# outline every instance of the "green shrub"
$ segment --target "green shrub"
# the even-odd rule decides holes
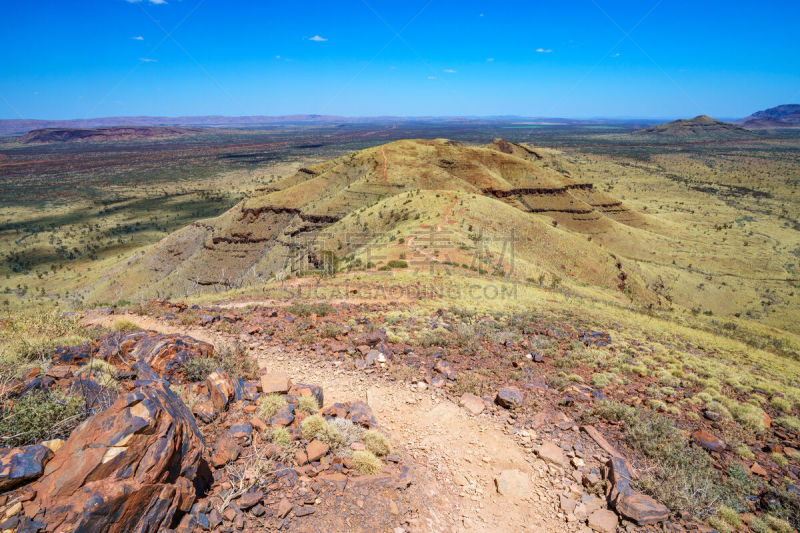
[[[751,450],[750,447],[745,444],[741,444],[734,447],[734,452],[741,457],[745,459],[754,459],[755,456]]]
[[[610,420],[624,423],[624,437],[627,443],[653,463],[653,468],[641,476],[637,483],[639,488],[673,509],[687,510],[698,515],[706,514],[714,508],[719,498],[719,478],[710,461],[707,453],[694,447],[690,447],[676,427],[673,421],[650,410],[633,408],[610,400],[598,402],[595,408],[596,414]]]
[[[290,313],[297,316],[309,316],[313,315],[320,316],[326,316],[335,312],[335,308],[331,305],[327,303],[317,303],[313,304],[297,302],[289,306],[286,310]]]
[[[343,440],[342,449],[348,449],[354,442],[360,442],[365,431],[361,426],[354,423],[349,419],[337,417],[328,422],[343,436]]]
[[[769,453],[772,461],[780,467],[784,467],[788,466],[789,462],[785,455],[777,452]]]
[[[319,335],[324,338],[334,338],[342,334],[343,330],[335,324],[330,323],[326,321],[319,329]]]
[[[288,404],[284,396],[280,394],[270,394],[261,397],[258,404],[258,414],[263,420],[267,421],[275,415],[279,410],[288,405]]]
[[[792,402],[783,397],[779,397],[775,396],[770,399],[770,405],[776,410],[780,412],[787,412],[791,411],[792,407]]]
[[[112,331],[131,331],[140,329],[140,327],[135,323],[127,319],[117,319],[112,325]]]
[[[794,533],[794,528],[787,522],[779,518],[769,515],[765,516],[765,520],[768,526],[777,533]]]
[[[341,447],[345,441],[341,433],[332,425],[326,421],[322,415],[316,414],[308,417],[301,423],[300,428],[302,437],[308,441],[317,439],[328,444],[331,449],[335,449]]]
[[[319,406],[317,401],[314,396],[302,396],[298,399],[297,410],[307,412],[313,414],[319,410]]]
[[[111,364],[104,360],[92,357],[86,364],[79,369],[79,374],[87,374],[91,376],[102,386],[107,389],[117,391],[118,383],[116,377],[117,373],[116,368]]]
[[[382,462],[373,453],[365,450],[358,450],[353,453],[352,457],[353,469],[362,474],[368,474],[366,475],[376,474],[380,472],[382,468]]]
[[[724,505],[719,507],[718,512],[719,517],[726,523],[736,530],[742,523],[738,513],[734,510]]]
[[[58,392],[42,391],[37,391],[26,394],[22,399],[15,402],[11,408],[2,413],[0,420],[0,435],[4,435],[3,446],[17,446],[31,444],[57,437],[67,437],[76,426],[89,415],[85,407],[85,401],[82,397],[66,395]]]
[[[748,525],[750,529],[753,533],[770,533],[769,527],[764,520],[756,516],[751,516]]]
[[[720,533],[732,533],[733,531],[730,525],[725,522],[720,516],[714,516],[708,519],[708,525]]]
[[[776,422],[779,425],[787,429],[795,432],[800,433],[800,419],[794,416],[784,416],[777,419]]]
[[[368,430],[364,432],[362,439],[367,450],[378,456],[385,456],[391,452],[391,446],[388,438],[381,432],[374,430]]]
[[[195,382],[204,381],[212,372],[218,368],[218,362],[214,359],[210,357],[197,357],[187,360],[183,365],[183,370],[185,379],[190,382]]]
[[[388,261],[387,266],[391,268],[408,268],[408,264],[406,261],[402,260],[392,260]]]
[[[293,441],[292,437],[290,433],[286,428],[282,427],[275,427],[270,430],[270,434],[269,434],[271,442],[283,447],[287,446]]]
[[[433,330],[423,330],[418,335],[418,341],[420,345],[425,347],[434,346],[444,347],[449,345],[450,341],[447,330],[440,327]]]

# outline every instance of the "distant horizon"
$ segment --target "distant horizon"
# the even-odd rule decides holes
[[[356,117],[494,117],[499,116],[660,120],[708,115],[720,119],[742,118],[756,111],[800,99],[800,41],[796,37],[796,23],[800,18],[800,2],[780,0],[765,5],[743,0],[709,0],[705,2],[609,0],[576,0],[560,3],[512,0],[498,5],[475,0],[409,0],[403,3],[385,1],[274,3],[245,1],[232,4],[218,0],[102,0],[90,3],[38,0],[8,3],[0,20],[0,119],[57,120],[135,116],[207,116],[212,109],[219,116],[286,116],[294,113]]]
[[[708,113],[701,113],[690,116],[651,116],[623,115],[619,116],[591,115],[584,116],[495,114],[480,115],[476,114],[416,115],[353,115],[306,113],[263,114],[257,113],[245,114],[202,113],[183,115],[143,114],[127,115],[87,116],[60,118],[46,117],[1,117],[0,121],[5,122],[19,121],[64,122],[93,121],[119,119],[168,119],[172,120],[198,118],[209,118],[240,119],[263,118],[269,119],[308,118],[356,120],[367,120],[376,119],[389,120],[393,119],[406,120],[431,119],[439,120],[450,119],[472,119],[477,120],[488,119],[552,120],[591,121],[603,120],[616,121],[635,121],[639,120],[652,121],[658,120],[671,121],[683,119],[690,119],[704,115],[720,120],[740,120],[756,112],[782,105],[800,105],[800,104],[777,104],[766,108],[756,109],[744,116],[715,116]]]

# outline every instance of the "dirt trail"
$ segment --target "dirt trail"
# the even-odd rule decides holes
[[[554,486],[561,476],[554,476],[545,465],[503,431],[499,423],[485,415],[473,416],[449,400],[433,395],[430,390],[421,392],[359,372],[339,368],[331,361],[313,359],[295,348],[252,345],[251,354],[256,358],[262,370],[287,372],[295,382],[319,384],[323,387],[326,405],[339,401],[365,400],[369,403],[378,421],[389,433],[396,450],[414,462],[419,515],[417,525],[412,531],[451,532],[469,531],[516,532],[522,531],[541,532],[574,531],[558,514],[557,491]],[[124,315],[140,327],[167,333],[186,334],[218,346],[231,343],[234,338],[197,327],[173,327],[150,317]],[[527,474],[530,481],[527,497],[516,499],[498,494],[494,482],[495,476],[505,469],[516,469]],[[122,316],[90,316],[89,323],[108,327]]]

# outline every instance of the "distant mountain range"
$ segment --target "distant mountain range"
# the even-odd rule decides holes
[[[655,123],[650,119],[575,119],[509,116],[471,117],[402,117],[396,116],[352,117],[312,114],[298,114],[294,115],[272,116],[261,115],[232,117],[219,115],[168,117],[160,116],[138,116],[59,120],[17,119],[0,119],[0,137],[24,135],[34,130],[77,129],[120,127],[202,127],[207,128],[222,127],[243,128],[282,124],[328,124],[405,123],[432,122],[462,124],[523,121],[551,125],[573,126],[584,125],[623,125],[633,128]],[[710,135],[743,136],[744,129],[800,128],[800,104],[788,104],[757,112],[750,116],[730,123],[722,122],[703,115],[690,119],[676,121],[639,130],[638,135],[648,134],[662,136]]]
[[[785,128],[800,128],[800,104],[787,104],[759,111],[743,119],[736,121],[736,123],[748,128],[758,129]]]
[[[625,120],[607,119],[577,119],[507,116],[471,117],[437,117],[431,116],[409,117],[390,116],[358,117],[308,114],[302,115],[229,117],[220,115],[200,116],[166,117],[137,116],[129,117],[110,117],[87,119],[57,120],[19,119],[0,119],[0,136],[16,136],[40,129],[80,129],[110,127],[165,127],[244,128],[283,124],[403,124],[424,122],[430,123],[474,124],[521,122],[534,122],[546,125],[621,125],[638,126],[652,124],[654,120],[636,119]]]
[[[197,128],[130,126],[123,127],[83,128],[48,128],[32,130],[18,140],[22,143],[27,144],[82,141],[90,142],[107,141],[133,140],[166,138],[205,131]]]
[[[758,137],[758,134],[752,131],[730,123],[720,121],[705,115],[701,115],[691,119],[682,119],[639,130],[633,133],[634,136],[685,140],[717,140]]]

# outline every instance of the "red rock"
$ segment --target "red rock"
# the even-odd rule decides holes
[[[276,513],[277,517],[281,518],[285,518],[291,511],[293,507],[292,503],[288,499],[284,497],[278,504]]]
[[[768,472],[758,463],[753,463],[753,464],[750,469],[751,473],[762,477],[766,477],[768,476]]]
[[[213,355],[214,349],[212,345],[187,336],[175,334],[160,334],[153,331],[136,330],[114,332],[101,336],[90,348],[93,354],[112,363],[136,361],[143,361],[162,377],[166,378],[171,375],[181,371],[184,363],[193,357],[209,357]]]
[[[710,433],[702,429],[699,429],[692,433],[692,439],[702,447],[707,450],[717,452],[723,451],[726,447],[726,443],[722,440]]]
[[[214,467],[219,468],[223,466],[229,462],[234,461],[238,458],[241,452],[241,448],[236,439],[232,434],[227,432],[222,434],[216,442],[214,448],[214,452],[211,457],[211,462]]]
[[[264,421],[257,417],[254,417],[249,420],[249,422],[256,431],[262,433],[266,431],[268,427]]]
[[[110,408],[96,414],[76,429],[47,465],[43,476],[31,485],[43,512],[37,519],[42,521],[48,531],[66,531],[153,532],[170,527],[176,511],[189,511],[196,497],[194,486],[203,451],[203,441],[191,413],[164,381],[157,381],[119,397]]]
[[[611,485],[608,495],[608,503],[623,517],[640,525],[652,524],[665,520],[669,517],[669,510],[663,505],[646,495],[635,491],[630,484],[632,476],[628,463],[625,459],[618,457],[612,457],[607,464],[608,474],[608,480]]]
[[[71,367],[63,365],[59,365],[57,366],[53,366],[47,371],[46,375],[52,377],[56,379],[63,379],[71,376],[72,374]]]
[[[270,373],[261,376],[261,391],[266,394],[275,393],[288,393],[291,386],[291,381],[286,373]]]
[[[329,446],[321,441],[315,439],[310,443],[306,447],[306,457],[308,462],[313,462],[318,460],[329,451]]]
[[[233,399],[235,390],[233,383],[228,374],[223,369],[218,369],[210,374],[206,380],[206,386],[209,392],[214,409],[219,412],[225,411],[229,402]]]
[[[508,409],[519,407],[524,403],[524,396],[522,392],[518,387],[512,386],[507,386],[499,389],[495,401],[496,404]]]
[[[209,399],[196,403],[192,408],[193,415],[198,419],[207,424],[212,422],[217,417],[217,412]]]
[[[463,407],[468,411],[474,415],[478,415],[484,410],[485,406],[483,400],[479,397],[473,394],[469,393],[464,393],[459,400],[459,404]]]
[[[248,509],[252,507],[258,503],[263,499],[263,492],[259,490],[255,490],[257,491],[248,492],[241,496],[236,502],[239,508],[244,510]]]
[[[592,529],[601,533],[616,533],[618,523],[618,519],[615,513],[609,510],[599,509],[601,510],[596,510],[589,515],[588,520],[588,526]]]
[[[52,451],[47,447],[42,445],[32,445],[15,448],[0,448],[0,491],[5,491],[22,484],[30,482],[43,474],[45,465],[53,455]]]

